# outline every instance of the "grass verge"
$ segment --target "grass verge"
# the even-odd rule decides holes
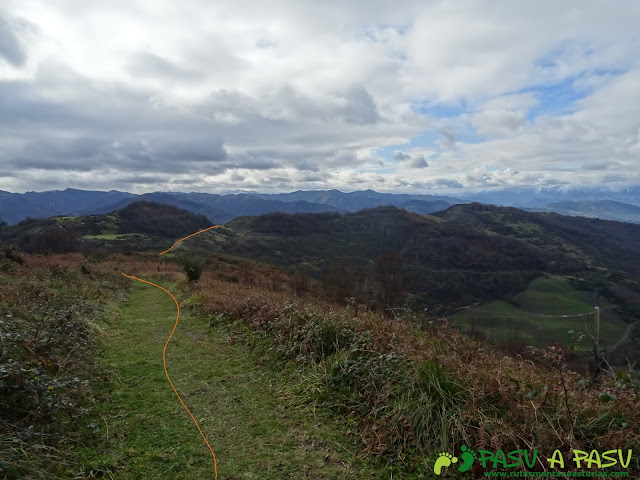
[[[233,345],[210,329],[206,321],[190,315],[184,308],[179,325],[167,349],[167,368],[174,384],[200,424],[218,459],[218,479],[348,479],[375,478],[373,471],[352,454],[354,447],[331,424],[288,405],[282,398],[280,379],[277,373],[255,364],[240,345]],[[165,377],[162,365],[162,349],[175,320],[175,308],[170,296],[155,287],[135,284],[129,301],[122,307],[120,319],[111,326],[100,363],[111,375],[102,392],[104,398],[93,410],[102,433],[99,443],[83,452],[82,471],[109,478],[188,479],[213,477],[213,459],[193,423],[178,401]],[[173,291],[176,286],[164,284]]]

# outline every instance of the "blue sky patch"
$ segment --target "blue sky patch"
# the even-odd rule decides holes
[[[463,100],[459,105],[451,105],[422,103],[417,103],[412,106],[412,109],[416,112],[428,116],[438,118],[454,118],[460,116],[468,111],[468,104]]]
[[[538,104],[528,111],[527,117],[531,122],[537,117],[541,115],[550,115],[555,116],[568,114],[574,111],[574,102],[586,96],[587,92],[575,89],[573,84],[575,79],[566,79],[563,81],[553,85],[538,86],[522,90],[517,93],[522,93],[533,92],[538,100]]]
[[[592,93],[593,89],[585,87],[584,85],[576,86],[576,83],[583,79],[595,76],[602,76],[621,75],[622,71],[610,69],[603,69],[599,70],[586,72],[578,76],[569,77],[556,84],[535,86],[521,90],[517,93],[533,92],[538,100],[539,103],[528,112],[528,118],[530,122],[540,115],[549,115],[556,116],[569,114],[574,112],[577,108],[576,102]]]

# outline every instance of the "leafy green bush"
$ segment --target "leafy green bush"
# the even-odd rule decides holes
[[[204,269],[205,263],[203,259],[192,254],[185,254],[179,258],[179,263],[183,268],[189,282],[194,282],[198,280],[201,276]]]

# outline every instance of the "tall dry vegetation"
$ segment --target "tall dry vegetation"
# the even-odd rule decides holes
[[[88,422],[86,415],[102,377],[92,360],[93,342],[101,333],[101,324],[118,314],[108,309],[109,302],[120,301],[129,282],[120,273],[176,281],[185,294],[180,305],[192,308],[227,335],[230,342],[242,342],[254,349],[257,359],[286,374],[288,399],[314,414],[329,413],[343,420],[347,433],[360,444],[362,453],[400,471],[428,471],[436,453],[464,445],[485,450],[538,449],[543,456],[557,449],[566,454],[572,449],[640,449],[638,391],[627,372],[601,375],[597,382],[569,367],[559,347],[520,356],[501,353],[494,348],[458,334],[442,319],[430,319],[409,314],[389,318],[353,301],[341,305],[328,302],[326,288],[309,279],[301,280],[301,271],[289,273],[274,267],[222,256],[211,257],[198,283],[186,282],[179,265],[153,255],[114,255],[92,260],[80,255],[23,256],[13,249],[0,250],[0,334],[2,342],[0,357],[0,469],[7,478],[50,478],[74,471],[73,450],[80,442],[89,442],[99,425]]]
[[[556,347],[515,355],[503,354],[494,347],[463,336],[448,326],[445,319],[426,319],[410,314],[392,319],[355,304],[344,306],[328,303],[317,285],[311,285],[308,293],[292,298],[285,290],[273,291],[269,284],[277,270],[261,267],[253,273],[251,285],[240,283],[236,272],[240,267],[231,263],[217,262],[215,270],[205,273],[191,295],[189,304],[208,316],[213,326],[225,328],[231,341],[241,341],[252,347],[262,360],[287,373],[295,386],[289,390],[291,400],[315,411],[332,412],[342,418],[350,434],[359,441],[363,453],[402,470],[424,469],[437,452],[450,450],[464,444],[474,449],[496,450],[537,449],[545,456],[557,449],[568,455],[572,449],[590,450],[631,449],[640,449],[638,391],[630,372],[603,372],[595,382],[585,373],[579,373],[568,366],[564,349]],[[540,459],[537,468],[549,469]],[[295,273],[286,282],[297,283]]]
[[[105,322],[112,321],[115,314],[109,303],[122,297],[126,283],[115,265],[91,263],[80,254],[41,256],[24,256],[11,247],[0,247],[0,412],[0,478],[72,478],[75,473],[74,450],[80,444],[90,441],[94,432],[99,426],[86,422],[88,409],[94,400],[94,387],[103,380],[93,361],[94,346]]]

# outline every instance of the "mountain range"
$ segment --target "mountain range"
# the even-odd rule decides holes
[[[551,203],[541,207],[536,207],[528,210],[536,212],[553,212],[569,216],[578,216],[592,218],[599,218],[619,221],[623,222],[640,223],[640,206],[609,200],[601,200],[599,201],[567,201]]]
[[[383,205],[393,205],[422,214],[431,213],[446,208],[464,200],[447,196],[392,194],[380,193],[370,190],[346,193],[337,190],[321,191],[303,191],[281,194],[253,194],[245,193],[221,195],[204,193],[156,192],[137,195],[124,192],[113,191],[107,192],[67,189],[63,191],[14,193],[0,191],[0,218],[11,226],[27,218],[44,218],[62,215],[72,216],[102,214],[118,210],[133,202],[146,201],[171,205],[205,216],[213,223],[224,223],[236,217],[274,212],[293,213],[319,213],[332,211],[342,213]]]
[[[501,206],[515,206],[521,208],[533,208],[553,203],[569,201],[578,202],[588,202],[610,200],[640,206],[640,185],[615,189],[604,187],[553,186],[547,187],[514,187],[489,189],[477,192],[463,192],[455,196],[462,199],[467,203],[473,201]]]
[[[248,193],[227,194],[223,195],[206,193],[156,192],[137,195],[113,190],[108,192],[71,189],[60,191],[14,193],[0,191],[0,220],[13,226],[26,218],[46,218],[58,215],[76,216],[109,213],[137,201],[147,201],[171,205],[205,216],[214,224],[225,223],[237,217],[275,212],[292,213],[354,212],[366,208],[389,205],[420,214],[428,214],[447,209],[450,205],[478,202],[503,206],[516,206],[527,210],[553,212],[569,215],[591,217],[635,223],[640,223],[640,186],[615,191],[603,188],[564,190],[552,187],[543,189],[523,188],[511,188],[470,193],[464,193],[454,196],[424,194],[420,195],[381,193],[370,190],[345,193],[337,190],[304,191],[270,194]]]

